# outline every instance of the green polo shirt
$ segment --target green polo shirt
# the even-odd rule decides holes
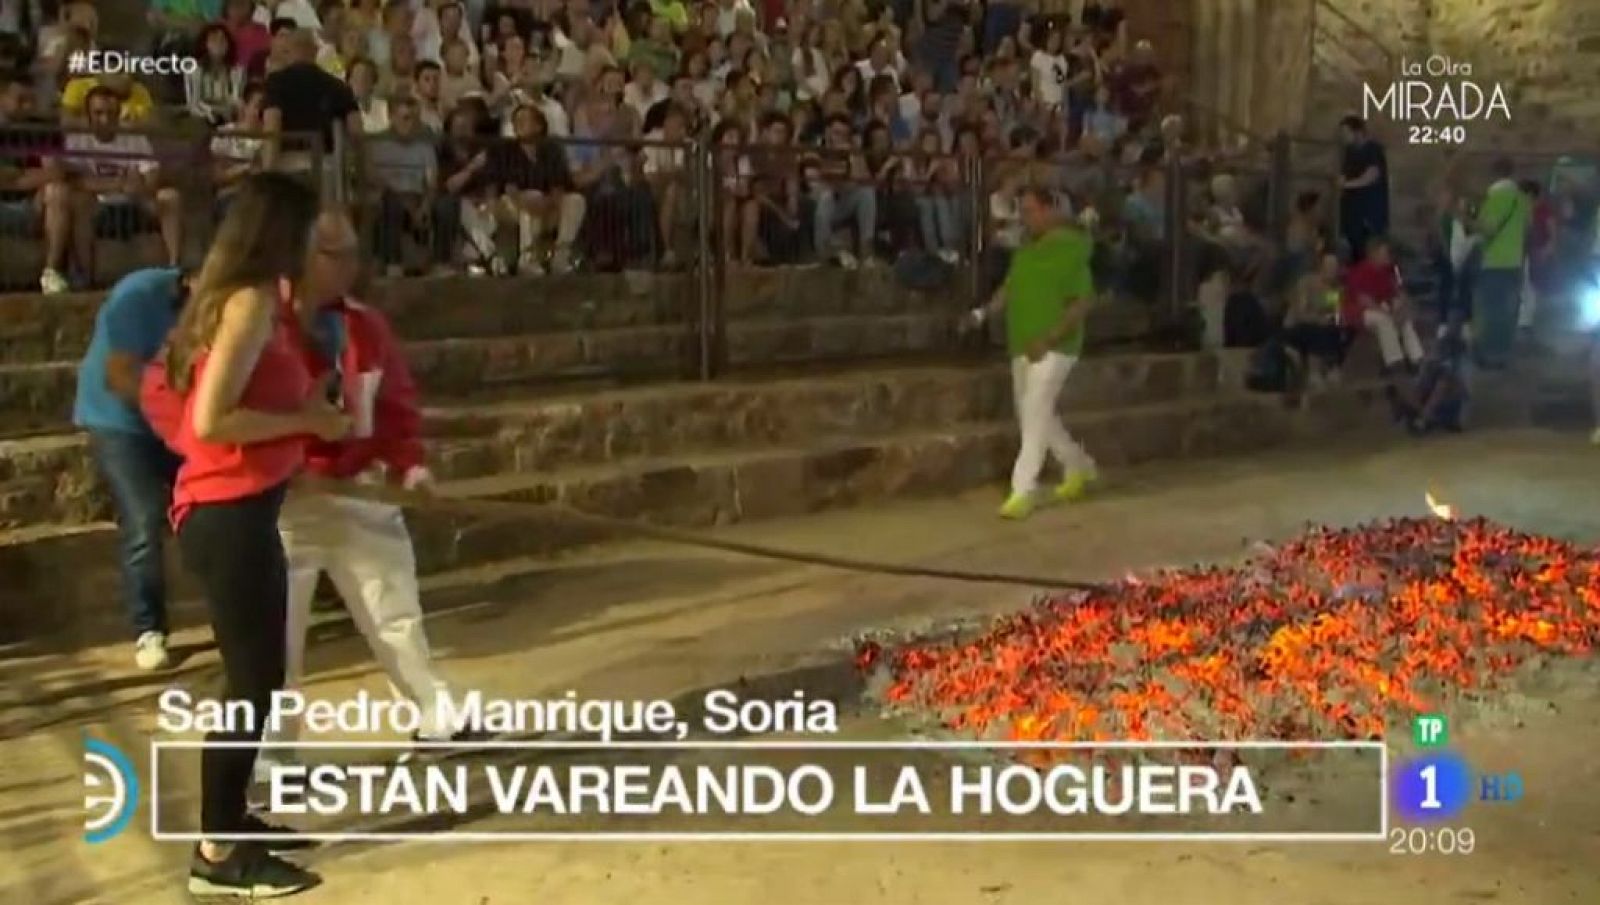
[[[1090,298],[1095,292],[1091,268],[1092,240],[1086,232],[1071,226],[1061,226],[1024,245],[1013,254],[1004,289],[1007,318],[1008,350],[1013,357],[1023,355],[1030,344],[1054,330],[1062,321],[1070,304]],[[1084,326],[1082,319],[1054,349],[1067,355],[1081,355],[1084,339]]]
[[[1477,226],[1484,239],[1481,262],[1482,268],[1488,270],[1518,269],[1522,267],[1525,251],[1525,239],[1531,217],[1531,205],[1516,183],[1507,179],[1498,181],[1489,188],[1479,214]]]

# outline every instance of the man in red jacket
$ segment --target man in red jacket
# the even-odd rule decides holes
[[[451,689],[434,668],[424,628],[413,547],[400,509],[384,504],[318,493],[290,493],[279,522],[289,569],[286,687],[293,687],[305,673],[304,654],[312,597],[320,574],[326,570],[397,694],[415,703],[422,712],[419,739],[448,740],[458,728],[442,724],[437,704]],[[359,268],[359,243],[348,217],[326,214],[314,235],[316,262],[304,281],[301,305],[309,336],[320,353],[312,369],[328,380],[330,396],[352,417],[351,437],[337,442],[310,441],[305,469],[318,477],[361,482],[386,482],[412,490],[426,490],[434,482],[424,463],[416,390],[399,345],[381,312],[348,298]],[[264,740],[283,743],[294,740],[298,728],[287,727]],[[286,761],[284,749],[265,749],[257,763],[273,758]]]

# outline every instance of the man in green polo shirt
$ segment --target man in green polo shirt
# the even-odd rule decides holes
[[[987,305],[972,312],[973,322],[980,324],[1001,307],[1006,311],[1008,352],[1012,362],[1013,388],[1021,440],[1011,479],[1011,493],[999,512],[1003,518],[1025,519],[1036,506],[1038,482],[1047,454],[1056,458],[1064,472],[1053,496],[1062,501],[1077,499],[1096,476],[1096,464],[1069,435],[1058,413],[1058,398],[1066,380],[1083,350],[1084,322],[1095,293],[1091,270],[1092,239],[1088,234],[1064,221],[1052,191],[1032,186],[1020,194],[1020,217],[1029,240],[1013,254],[1005,281]]]

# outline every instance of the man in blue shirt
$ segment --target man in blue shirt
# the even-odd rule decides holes
[[[160,350],[174,324],[185,297],[186,279],[177,269],[147,269],[130,273],[114,286],[98,312],[93,337],[79,369],[73,422],[87,432],[94,460],[113,497],[120,534],[124,593],[128,614],[137,639],[135,659],[141,669],[152,670],[168,666],[164,560],[163,551],[173,481],[180,461],[153,432],[138,408],[143,368]]]

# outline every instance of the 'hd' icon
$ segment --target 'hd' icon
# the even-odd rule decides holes
[[[1413,732],[1414,740],[1418,747],[1427,748],[1441,747],[1446,745],[1448,740],[1447,722],[1445,716],[1434,714],[1416,716],[1413,722]]]

